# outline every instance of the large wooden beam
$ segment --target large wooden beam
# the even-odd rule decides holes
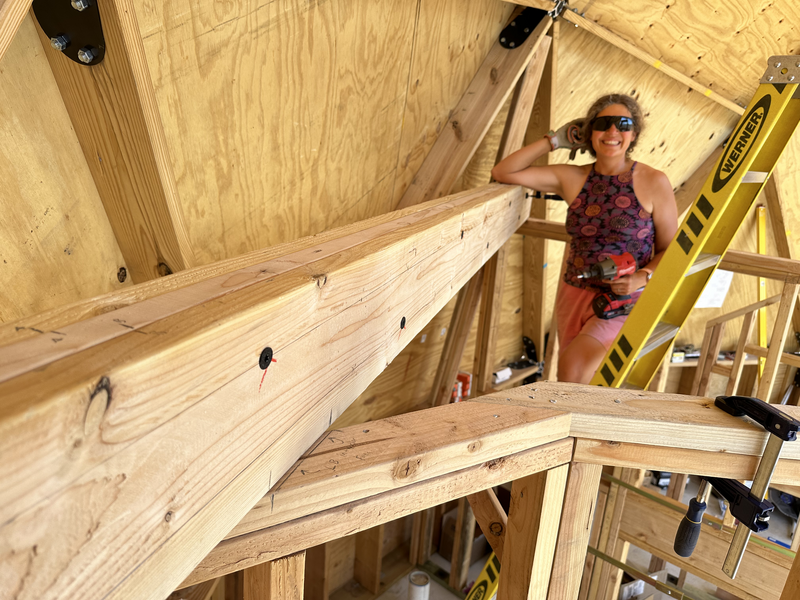
[[[0,0],[0,61],[13,40],[16,33],[20,26],[32,3],[32,0]]]
[[[108,598],[166,596],[334,420],[510,236],[529,207],[520,190],[495,185],[430,203],[425,209],[322,245],[143,301],[128,312],[152,323],[145,326],[117,317],[116,331],[98,331],[76,323],[80,351],[67,352],[58,359],[3,363],[0,385],[0,482],[0,555],[22,557],[38,552],[36,562],[16,562],[1,584],[34,597]],[[9,357],[30,356],[25,347],[33,338],[5,348]],[[71,335],[64,335],[59,342],[71,347]],[[153,322],[152,313],[172,313]],[[113,311],[103,323],[115,324]]]
[[[138,24],[133,0],[109,0],[98,3],[105,42],[105,58],[97,65],[80,65],[50,47],[49,38],[39,29],[44,49],[131,277],[136,284],[192,266],[194,261],[192,248],[184,222],[175,179]]]
[[[399,209],[446,195],[466,167],[485,134],[544,38],[552,23],[551,17],[545,17],[522,45],[514,49],[505,49],[496,41],[458,105],[437,139],[415,177],[398,204]]]

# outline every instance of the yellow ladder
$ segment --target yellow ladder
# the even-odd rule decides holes
[[[752,99],[729,139],[725,150],[665,253],[655,272],[593,378],[591,384],[619,388],[625,380],[633,386],[645,388],[663,360],[672,340],[676,336],[761,191],[800,120],[800,56],[775,56],[770,58],[768,67]]]

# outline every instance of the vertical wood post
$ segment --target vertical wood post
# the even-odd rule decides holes
[[[800,600],[800,553],[798,553],[794,559],[793,564],[786,581],[780,600]]]
[[[517,480],[513,483],[504,552],[504,559],[497,600],[539,600],[546,598],[555,552],[569,465],[563,465],[558,467]]]
[[[451,562],[451,568],[449,580],[449,585],[455,589],[462,590],[467,582],[468,571],[471,563],[472,546],[475,530],[475,517],[466,498],[459,498],[457,516]]]
[[[305,555],[304,582],[304,592],[307,600],[328,600],[330,591],[329,588],[329,569],[330,557],[327,544],[322,544],[306,550]]]
[[[564,501],[548,595],[548,600],[576,600],[579,592],[598,495],[598,491],[602,469],[601,465],[578,463],[570,463]]]
[[[375,527],[357,533],[355,541],[355,554],[354,579],[362,586],[373,594],[377,594],[380,588],[384,527],[384,523]]]
[[[305,560],[305,551],[251,567],[244,571],[244,600],[303,600]]]
[[[800,285],[795,281],[787,281],[784,286],[778,312],[774,324],[767,357],[762,376],[756,396],[768,403],[774,385],[779,364],[788,332],[791,316],[794,311]]]

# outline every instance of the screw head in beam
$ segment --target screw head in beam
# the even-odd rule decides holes
[[[81,12],[87,9],[90,5],[88,0],[71,0],[71,6],[77,11]]]
[[[86,46],[78,51],[78,58],[81,62],[85,64],[89,64],[93,61],[96,56],[96,52],[92,47]]]
[[[59,51],[63,51],[68,47],[69,43],[69,38],[64,35],[58,35],[50,39],[50,44],[52,48]]]

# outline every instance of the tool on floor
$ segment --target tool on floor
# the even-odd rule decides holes
[[[659,264],[659,268],[653,275],[591,382],[595,386],[620,387],[624,382],[645,389],[661,363],[672,341],[682,326],[771,174],[775,165],[800,121],[800,66],[796,56],[773,56],[752,99],[732,134],[724,151]]]
[[[689,510],[679,526],[674,543],[674,550],[679,556],[687,557],[691,555],[696,545],[711,485],[729,502],[731,513],[739,521],[722,569],[733,580],[743,556],[752,531],[760,532],[768,528],[769,516],[775,506],[764,498],[785,441],[796,441],[800,425],[799,421],[785,414],[777,408],[757,398],[740,396],[718,396],[715,401],[716,406],[734,416],[746,416],[760,425],[770,434],[751,487],[749,489],[738,481],[709,477],[704,477],[696,499],[690,501]]]

